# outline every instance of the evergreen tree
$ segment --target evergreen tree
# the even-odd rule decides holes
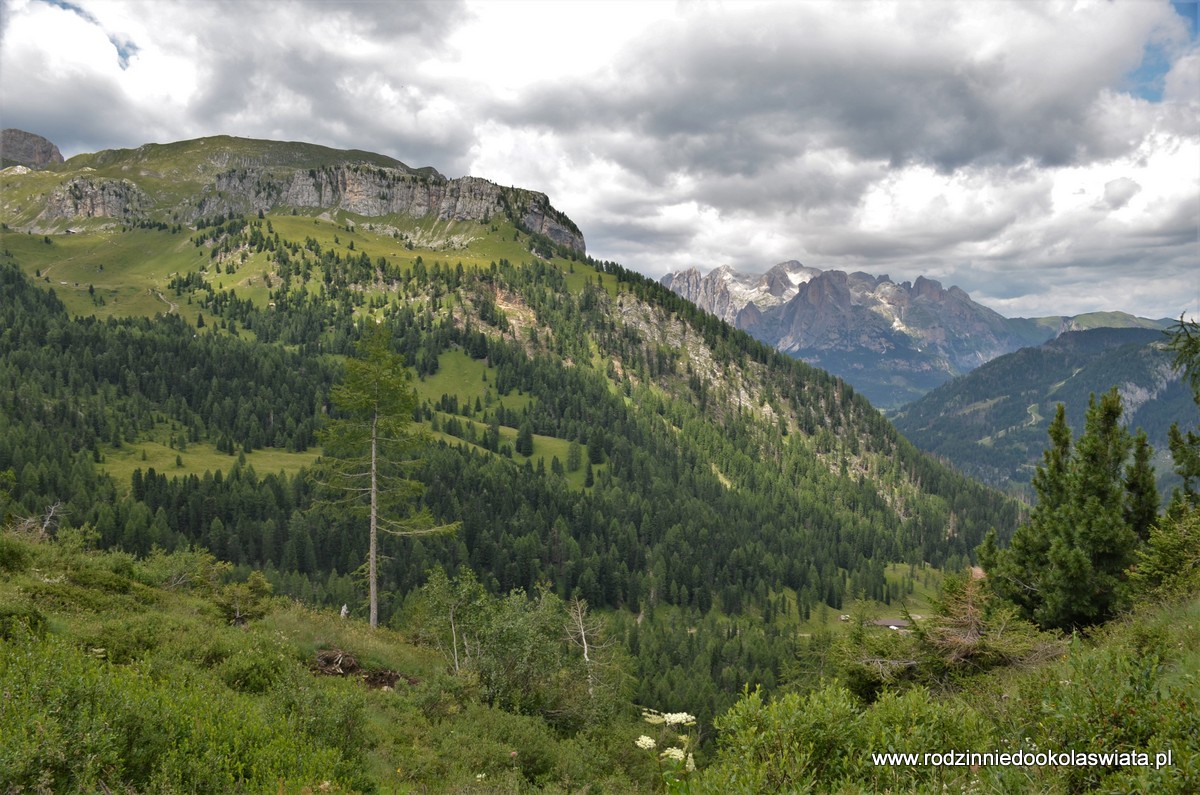
[[[1008,550],[997,549],[994,534],[989,534],[979,554],[995,591],[1019,605],[1024,615],[1046,628],[1071,628],[1103,622],[1114,615],[1125,598],[1125,572],[1133,558],[1137,537],[1131,518],[1145,523],[1144,508],[1149,496],[1142,481],[1149,458],[1148,445],[1138,453],[1143,459],[1129,467],[1136,475],[1127,480],[1124,465],[1133,444],[1128,431],[1121,423],[1122,405],[1115,388],[1096,400],[1094,394],[1089,402],[1084,431],[1073,454],[1069,432],[1061,403],[1050,429],[1051,444],[1033,480],[1038,500],[1029,522],[1017,529]],[[1126,511],[1130,505],[1138,506],[1136,511]]]
[[[391,332],[378,325],[357,344],[359,357],[347,360],[344,380],[332,388],[331,399],[341,415],[330,421],[320,434],[326,458],[320,475],[323,485],[340,494],[340,502],[357,514],[367,514],[369,539],[368,568],[370,627],[378,625],[378,587],[377,582],[378,532],[381,527],[395,535],[413,536],[454,530],[458,525],[435,526],[427,510],[418,510],[415,505],[423,486],[406,476],[420,438],[410,427],[417,397],[402,358],[391,351]]]
[[[1187,511],[1200,509],[1200,490],[1196,483],[1200,478],[1200,435],[1193,431],[1182,432],[1177,424],[1172,424],[1168,439],[1175,470],[1183,478],[1183,485],[1173,493],[1168,513],[1177,518]],[[1175,351],[1175,366],[1184,371],[1185,376],[1192,388],[1194,401],[1200,407],[1200,323],[1184,320],[1182,316],[1171,331],[1169,347]]]
[[[1150,460],[1153,454],[1153,449],[1148,443],[1145,432],[1140,429],[1134,440],[1133,462],[1126,468],[1125,478],[1126,496],[1125,519],[1140,541],[1146,541],[1149,537],[1151,527],[1156,519],[1160,500]]]
[[[528,420],[525,420],[519,428],[514,448],[516,453],[525,456],[530,456],[533,452],[533,435],[532,428]]]
[[[1182,433],[1176,423],[1170,428],[1169,443],[1176,471],[1183,479],[1183,488],[1175,490],[1166,514],[1161,521],[1150,528],[1148,541],[1140,551],[1138,562],[1130,575],[1145,593],[1170,598],[1186,597],[1200,590],[1200,493],[1194,483],[1200,476],[1200,436],[1192,431]],[[1173,331],[1170,347],[1176,351],[1175,365],[1182,370],[1192,388],[1194,401],[1200,407],[1200,324],[1187,322],[1181,317]]]

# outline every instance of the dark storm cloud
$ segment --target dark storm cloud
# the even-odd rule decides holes
[[[418,166],[427,165],[443,168],[459,159],[470,145],[470,129],[464,125],[434,129],[405,124],[404,119],[416,119],[444,89],[418,74],[417,65],[442,50],[446,34],[464,13],[462,3],[321,2],[310,0],[286,5],[251,4],[251,9],[200,30],[202,50],[212,55],[203,62],[202,92],[188,109],[192,124],[218,130],[234,127],[262,137],[288,136],[345,148],[374,149]],[[358,91],[362,86],[373,86],[375,93]]]
[[[131,121],[139,116],[138,108],[119,93],[114,91],[110,81],[98,74],[81,74],[65,86],[46,64],[31,63],[21,86],[22,102],[15,106],[4,103],[3,124],[34,132],[54,142],[65,155],[104,148],[128,147],[133,141],[144,142],[154,131],[141,126],[136,137],[130,138]],[[11,87],[0,89],[0,96],[7,98]],[[80,126],[80,119],[87,119],[87,126]]]
[[[1098,126],[1092,108],[1130,54],[1118,42],[1088,58],[1087,68],[1073,62],[1065,80],[1041,81],[1029,53],[1000,51],[976,57],[948,35],[846,35],[844,29],[834,31],[805,4],[734,16],[712,26],[704,17],[632,45],[618,62],[584,86],[548,84],[497,111],[510,125],[538,125],[603,146],[607,129],[627,133],[602,151],[625,167],[661,180],[680,170],[704,178],[760,178],[808,150],[839,149],[855,160],[881,161],[892,168],[919,162],[947,173],[966,166],[1034,164],[1056,166],[1118,155],[1134,143]],[[976,5],[933,4],[933,9],[953,19]]]

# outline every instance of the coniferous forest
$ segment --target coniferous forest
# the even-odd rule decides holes
[[[0,763],[9,792],[422,791],[772,791],[981,789],[1189,791],[1200,783],[1196,689],[1196,435],[1176,427],[1170,450],[1183,484],[1174,496],[1157,494],[1147,444],[1122,424],[1118,393],[1093,396],[1078,440],[1056,420],[1029,506],[975,482],[915,448],[846,383],[768,348],[642,276],[529,230],[517,212],[469,222],[472,243],[432,245],[419,227],[281,208],[183,221],[168,217],[48,236],[5,229],[0,272],[0,634],[3,638]],[[1069,770],[874,765],[869,751],[998,750],[1023,744],[1044,749],[1175,752],[1169,768],[1114,764]],[[369,352],[390,374],[387,400],[371,400],[348,374]],[[1197,378],[1196,327],[1181,320],[1170,341],[1180,368]],[[365,405],[385,407],[381,436],[346,430]],[[136,241],[140,257],[99,255],[101,240]],[[356,486],[346,459],[370,463],[371,488]]]

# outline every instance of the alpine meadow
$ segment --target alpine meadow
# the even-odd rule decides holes
[[[1128,424],[1117,380],[1056,410],[1037,470],[1017,484],[997,475],[1024,452],[994,458],[972,441],[964,471],[991,475],[986,486],[915,446],[847,382],[768,346],[646,276],[588,254],[583,231],[542,193],[416,167],[371,152],[223,136],[89,153],[35,167],[8,164],[0,180],[0,793],[439,792],[1200,792],[1200,329],[1188,318],[1138,336],[1192,393],[1161,451]],[[1090,764],[885,764],[872,753],[1107,753]],[[1002,404],[1002,396],[950,385],[964,405]],[[908,425],[936,436],[938,418],[910,408]],[[938,438],[939,449],[968,446],[966,437]]]

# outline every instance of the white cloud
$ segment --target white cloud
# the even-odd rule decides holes
[[[656,276],[684,266],[762,268],[791,257],[822,268],[858,269],[911,279],[923,272],[958,285],[1009,313],[1115,308],[1153,315],[1177,314],[1182,301],[1200,310],[1194,267],[1200,259],[1200,50],[1167,0],[1070,3],[901,1],[889,2],[432,2],[76,0],[82,15],[38,0],[1,0],[0,111],[5,123],[50,136],[67,153],[219,133],[298,140],[378,151],[455,176],[467,173],[543,191],[582,227],[592,253]],[[1135,96],[1130,76],[1162,84],[1161,103]],[[1166,73],[1144,75],[1155,58],[1164,58]]]

